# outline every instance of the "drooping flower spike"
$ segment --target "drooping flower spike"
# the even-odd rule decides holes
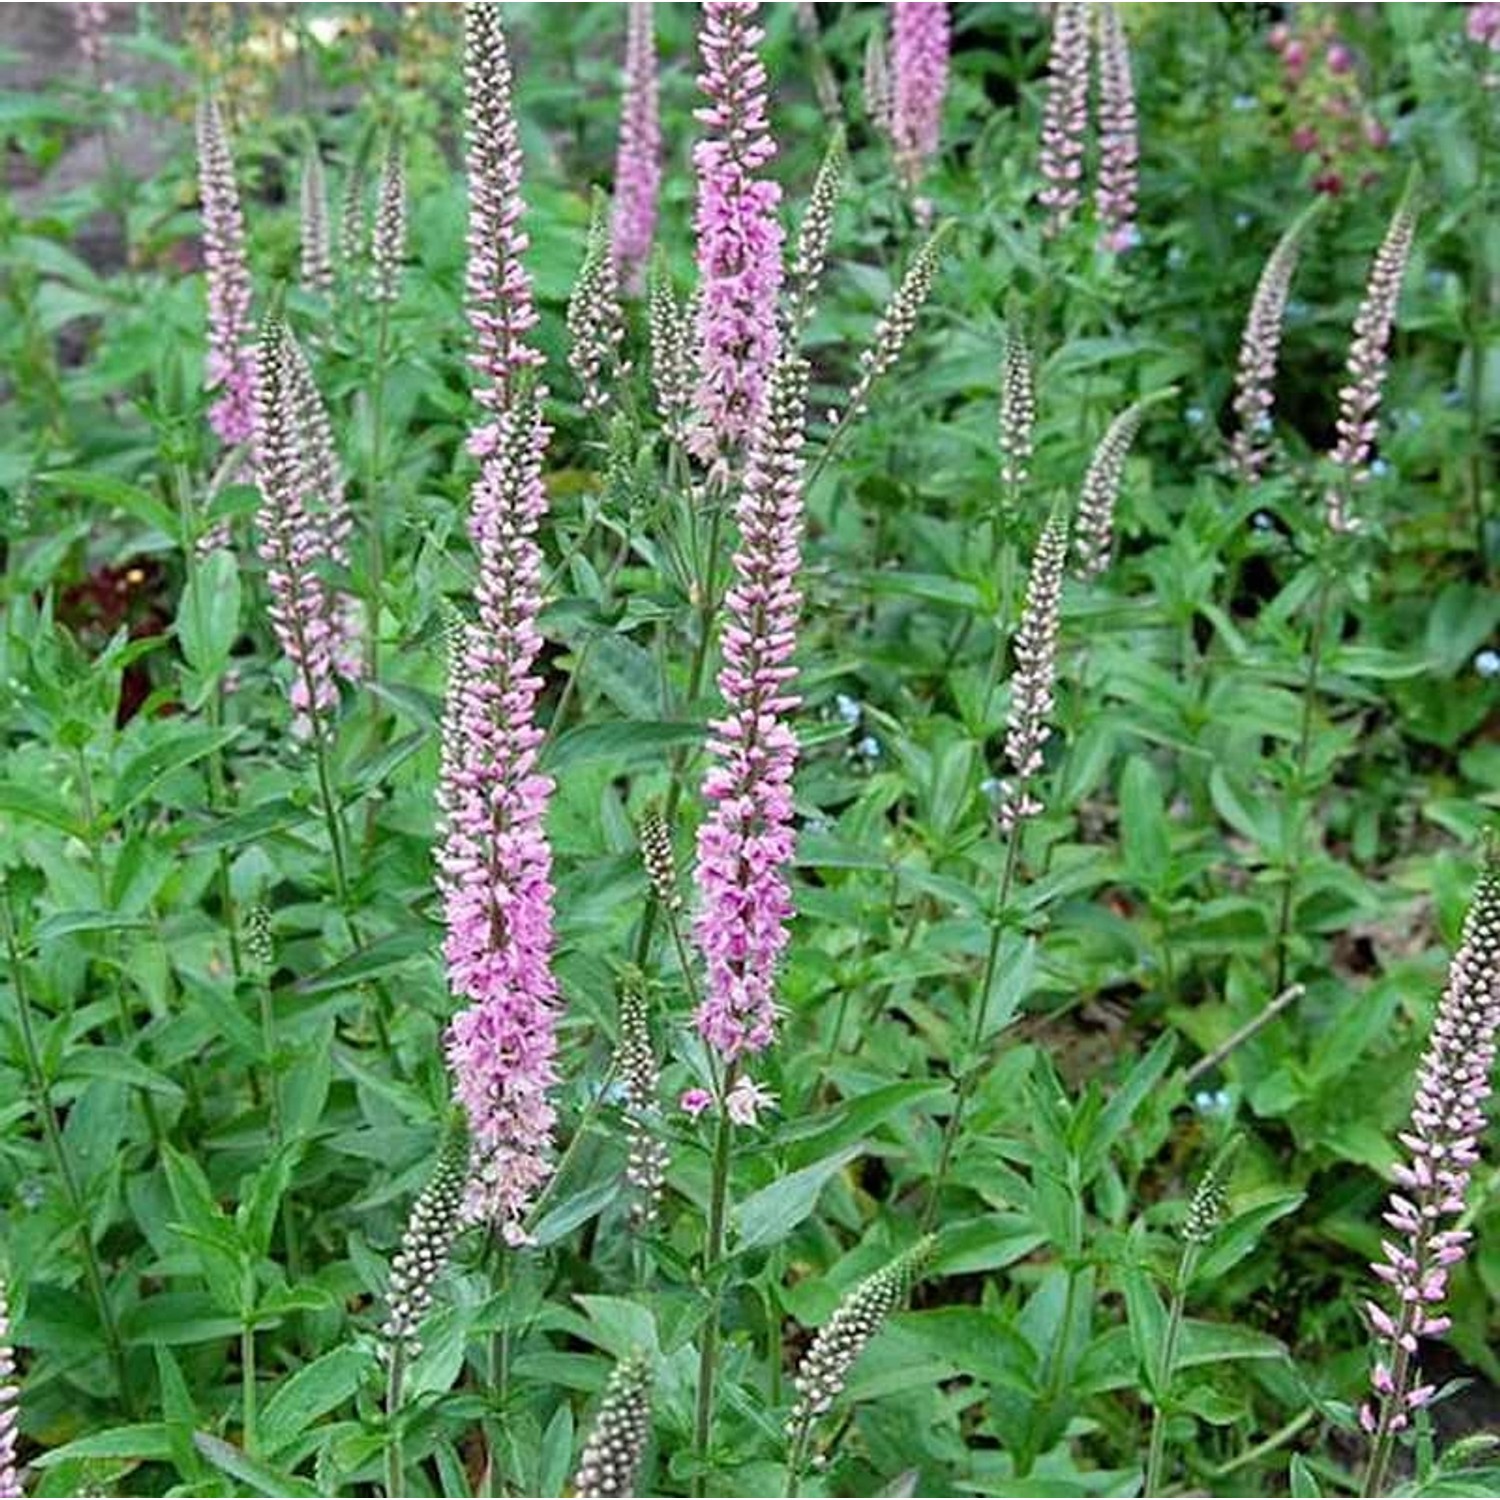
[[[799,341],[814,313],[818,290],[825,270],[839,199],[848,162],[845,139],[842,129],[834,129],[816,176],[798,232],[790,272],[790,290],[788,298],[787,337],[794,342]]]
[[[315,141],[310,144],[305,156],[299,188],[300,226],[300,279],[304,290],[325,295],[333,288],[333,272],[326,178],[319,149]]]
[[[1390,223],[1371,266],[1365,293],[1355,320],[1347,364],[1347,380],[1339,392],[1338,437],[1329,459],[1342,471],[1326,492],[1326,519],[1332,532],[1354,531],[1360,523],[1350,510],[1350,490],[1370,477],[1369,461],[1375,445],[1382,392],[1389,365],[1389,348],[1406,269],[1415,238],[1416,218],[1412,204],[1413,190],[1408,188]]]
[[[755,433],[736,511],[741,541],[733,559],[734,582],[728,592],[718,684],[724,705],[722,717],[712,722],[708,746],[711,762],[701,788],[709,812],[698,833],[695,879],[698,904],[693,930],[706,967],[705,992],[696,1020],[704,1038],[726,1062],[768,1047],[774,1031],[776,970],[786,944],[792,904],[785,872],[794,852],[792,780],[799,748],[788,718],[799,701],[791,690],[800,597],[797,582],[803,524],[802,487],[807,365],[794,350],[784,349],[772,373],[771,388]]]
[[[521,191],[523,162],[513,104],[510,59],[498,5],[480,2],[465,9],[465,153],[469,207],[466,279],[466,310],[471,332],[475,399],[494,417],[506,407],[521,373],[542,363],[542,355],[526,341],[537,320],[531,279],[522,260],[530,242],[521,222],[525,209]],[[471,432],[470,451],[481,454],[490,450],[497,438],[495,424],[488,421]]]
[[[1008,321],[1003,332],[998,441],[1000,456],[1000,478],[1007,489],[1013,491],[1027,480],[1033,452],[1037,411],[1032,353],[1028,340],[1014,321]]]
[[[1095,449],[1082,484],[1075,526],[1075,544],[1079,576],[1085,579],[1096,577],[1107,569],[1114,543],[1114,515],[1129,452],[1144,419],[1151,407],[1175,394],[1175,388],[1169,388],[1132,404],[1113,419]]]
[[[643,289],[654,237],[662,172],[662,146],[659,113],[659,90],[653,7],[649,0],[636,0],[627,6],[627,46],[619,144],[616,160],[611,247],[615,268],[624,289],[635,296]]]
[[[1271,433],[1275,383],[1287,304],[1305,233],[1326,200],[1320,195],[1303,211],[1281,237],[1259,276],[1241,339],[1233,405],[1237,426],[1231,445],[1231,470],[1242,483],[1253,484],[1261,478],[1272,453]]]
[[[890,131],[897,173],[908,192],[915,188],[940,148],[942,109],[948,82],[950,43],[950,25],[947,5],[926,0],[898,0],[891,8],[892,22]]]
[[[616,268],[610,249],[606,199],[596,190],[583,261],[568,303],[569,365],[583,392],[582,408],[586,412],[602,411],[610,403],[614,381],[630,367],[620,359],[625,333]]]
[[[583,1450],[573,1487],[577,1497],[626,1497],[635,1495],[638,1472],[650,1437],[653,1373],[649,1360],[638,1352],[621,1361],[613,1371],[598,1413]]]
[[[211,426],[222,442],[231,447],[249,441],[255,429],[255,345],[251,314],[252,286],[246,251],[245,228],[228,135],[218,98],[208,93],[199,100],[196,127],[199,178],[208,297],[208,345],[205,386],[217,397],[208,414]]]
[[[1361,1408],[1360,1422],[1373,1439],[1364,1495],[1381,1494],[1396,1435],[1409,1426],[1412,1413],[1431,1399],[1436,1387],[1422,1383],[1418,1365],[1419,1340],[1447,1333],[1452,1321],[1443,1311],[1451,1269],[1465,1257],[1472,1233],[1456,1225],[1465,1212],[1473,1168],[1479,1162],[1500,1028],[1500,860],[1490,847],[1419,1067],[1410,1123],[1399,1139],[1410,1155],[1393,1169],[1397,1184],[1383,1216],[1393,1235],[1383,1242],[1384,1257],[1372,1267],[1384,1287],[1380,1300],[1365,1305],[1378,1342],[1372,1380],[1375,1400]]]
[[[1090,31],[1087,5],[1062,0],[1053,7],[1052,34],[1041,136],[1040,170],[1044,183],[1039,200],[1048,211],[1045,233],[1055,236],[1069,225],[1082,202],[1082,184],[1088,111]]]
[[[1096,7],[1097,26],[1099,146],[1098,175],[1095,192],[1095,210],[1103,247],[1116,253],[1128,250],[1137,240],[1135,217],[1137,205],[1139,148],[1137,115],[1129,49],[1118,4],[1104,3]]]
[[[407,195],[404,153],[399,139],[393,135],[388,139],[382,161],[370,247],[370,299],[378,303],[393,303],[398,299],[400,278],[406,253],[407,219]]]
[[[699,85],[708,103],[695,114],[706,132],[692,152],[697,179],[696,256],[699,275],[696,340],[698,368],[690,446],[696,458],[711,468],[721,468],[737,458],[755,428],[778,347],[778,302],[783,276],[783,232],[778,217],[781,187],[761,173],[776,151],[767,116],[767,78],[757,50],[762,37],[755,0],[705,0],[699,37],[702,61]]]

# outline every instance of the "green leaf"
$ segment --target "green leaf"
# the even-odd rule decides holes
[[[1120,1275],[1125,1296],[1128,1325],[1139,1368],[1148,1390],[1159,1398],[1171,1374],[1160,1367],[1164,1351],[1167,1314],[1161,1299],[1146,1270],[1138,1264],[1124,1267]]]
[[[193,1434],[194,1445],[215,1467],[246,1485],[256,1494],[273,1497],[316,1497],[319,1493],[316,1488],[250,1457],[237,1447],[213,1435],[199,1431]]]
[[[202,1473],[203,1465],[193,1445],[192,1434],[197,1424],[196,1411],[191,1392],[169,1347],[159,1343],[154,1350],[162,1399],[163,1413],[173,1461],[182,1479],[192,1482]]]
[[[299,995],[310,996],[353,988],[365,982],[403,967],[416,956],[434,953],[438,940],[435,931],[409,929],[390,934],[363,947],[319,973],[299,982],[294,988]]]
[[[172,541],[180,540],[181,527],[179,519],[172,508],[144,489],[111,475],[91,471],[67,469],[50,472],[41,478],[45,485],[126,513],[156,530]]]
[[[181,1086],[117,1047],[93,1046],[71,1051],[64,1057],[59,1075],[60,1079],[75,1078],[104,1078],[127,1084],[170,1098],[180,1098],[183,1093]]]
[[[123,1459],[141,1462],[166,1462],[172,1459],[172,1446],[166,1426],[160,1422],[120,1426],[88,1435],[35,1456],[32,1461],[37,1467],[48,1468],[71,1460],[84,1459]]]
[[[1314,1472],[1301,1454],[1293,1453],[1290,1458],[1289,1473],[1289,1491],[1294,1500],[1317,1500],[1321,1493]]]
[[[705,726],[695,721],[673,722],[663,721],[615,720],[602,723],[580,725],[566,731],[550,746],[542,761],[544,769],[554,775],[574,766],[602,760],[621,772],[654,767],[665,763],[667,752],[680,746],[702,744]]]
[[[7,781],[0,783],[0,814],[5,814],[46,824],[75,837],[81,836],[83,832],[82,824],[69,806],[42,788]]]
[[[215,729],[205,726],[182,725],[161,741],[138,753],[122,770],[115,783],[108,821],[117,821],[144,799],[169,776],[226,745],[239,734],[238,727]]]
[[[143,929],[151,925],[145,918],[128,916],[115,912],[88,910],[73,910],[53,914],[38,923],[33,939],[38,946],[83,933]]]
[[[183,652],[189,664],[205,675],[216,675],[223,670],[239,632],[241,597],[238,571],[233,552],[217,549],[200,562],[183,593],[178,612],[178,633]]]
[[[735,1207],[732,1217],[737,1231],[737,1250],[745,1250],[762,1245],[779,1243],[797,1225],[811,1214],[827,1181],[860,1155],[864,1144],[860,1142],[811,1165],[789,1173],[747,1197]]]
[[[259,1436],[265,1451],[273,1455],[290,1443],[312,1423],[353,1396],[374,1362],[370,1351],[345,1345],[324,1354],[281,1382],[260,1415]]]
[[[1126,866],[1139,885],[1148,892],[1160,893],[1165,883],[1170,862],[1169,828],[1162,785],[1154,766],[1146,757],[1138,755],[1130,758],[1120,780],[1121,847]]]

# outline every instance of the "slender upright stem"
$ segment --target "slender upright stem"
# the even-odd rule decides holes
[[[1489,268],[1488,237],[1492,220],[1488,204],[1488,178],[1491,105],[1482,81],[1474,133],[1475,185],[1471,201],[1475,230],[1475,243],[1471,253],[1469,303],[1467,308],[1469,356],[1469,449],[1467,457],[1467,486],[1475,524],[1477,557],[1487,576],[1489,570],[1485,504],[1485,474],[1487,458],[1485,381],[1488,348],[1485,331],[1490,308],[1491,280]]]
[[[8,896],[0,891],[0,922],[3,926],[21,1040],[29,1081],[44,1135],[77,1228],[85,1276],[127,1414],[136,1406],[127,1373],[122,1339],[113,1306],[109,1298],[91,1230],[87,1204],[65,1142],[35,1032],[31,1002]]]
[[[385,1404],[387,1423],[386,1467],[386,1494],[392,1500],[405,1494],[402,1441],[398,1417],[402,1403],[405,1368],[406,1346],[404,1339],[396,1339],[391,1348]]]
[[[959,1081],[953,1108],[945,1125],[936,1169],[929,1187],[920,1222],[924,1234],[931,1227],[957,1142],[966,1105],[982,1073],[980,1054],[984,1043],[984,1026],[1011,894],[1018,866],[1022,824],[1018,825],[1009,835],[1004,866],[991,919],[990,941],[979,989],[971,1011],[968,1066]]]
[[[697,1463],[692,1485],[695,1497],[707,1495],[707,1467],[712,1425],[722,1299],[720,1280],[727,1212],[733,1124],[729,1116],[727,1098],[734,1085],[737,1068],[732,1062],[726,1071],[719,1097],[703,1264],[709,1304],[700,1341],[700,1355],[695,1420],[694,1455]]]
[[[247,1455],[254,1457],[258,1449],[257,1412],[257,1381],[255,1335],[253,1320],[246,1314],[241,1333],[242,1405],[242,1426],[243,1448]]]
[[[1167,1409],[1171,1396],[1187,1294],[1199,1253],[1199,1246],[1191,1242],[1183,1245],[1156,1374],[1152,1422],[1143,1496],[1159,1495],[1165,1456]]]
[[[1290,856],[1280,905],[1274,949],[1276,965],[1273,992],[1280,994],[1286,987],[1292,919],[1301,860],[1301,847],[1306,809],[1304,803],[1314,715],[1317,703],[1332,581],[1330,573],[1324,571],[1315,598],[1302,695],[1300,731],[1295,766],[1295,781],[1290,794],[1293,800]]]
[[[321,721],[313,715],[313,744],[320,795],[324,816],[330,839],[337,901],[347,919],[349,902],[347,863],[342,817],[335,798],[328,760],[326,739]]]

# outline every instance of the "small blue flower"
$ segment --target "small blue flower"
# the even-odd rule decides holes
[[[1384,478],[1390,471],[1390,466],[1384,458],[1377,457],[1370,463],[1370,473],[1377,478]]]
[[[856,753],[863,758],[873,760],[879,758],[882,752],[880,743],[874,735],[866,735],[855,746]]]
[[[1249,227],[1253,221],[1253,216],[1249,213],[1245,211],[1235,213],[1234,220],[1235,227],[1241,229],[1245,229]]]
[[[1180,246],[1174,245],[1169,248],[1166,259],[1168,267],[1172,269],[1180,269],[1186,262],[1186,254]]]
[[[1252,515],[1251,522],[1253,529],[1262,532],[1269,532],[1275,529],[1275,522],[1270,513],[1264,510],[1258,510]]]
[[[1238,112],[1246,112],[1255,108],[1256,102],[1255,98],[1249,94],[1240,93],[1232,97],[1231,104],[1233,109]]]
[[[1004,792],[1004,784],[1001,779],[992,776],[985,779],[981,784],[980,790],[990,801],[997,801]]]
[[[1287,301],[1285,311],[1286,317],[1293,321],[1303,321],[1309,316],[1309,305],[1305,300],[1293,297]]]
[[[1226,1114],[1232,1105],[1229,1093],[1223,1089],[1216,1090],[1201,1090],[1194,1095],[1192,1101],[1194,1107],[1201,1115],[1214,1116]]]
[[[1201,406],[1193,405],[1187,408],[1184,414],[1188,424],[1195,427],[1203,424],[1206,419],[1206,412]]]
[[[859,700],[842,693],[836,695],[835,705],[837,716],[844,724],[852,726],[859,721],[862,711]]]
[[[1477,652],[1473,660],[1473,665],[1476,672],[1482,677],[1488,679],[1500,676],[1500,652],[1492,648],[1486,648]]]

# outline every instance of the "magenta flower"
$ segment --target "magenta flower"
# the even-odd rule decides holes
[[[466,311],[472,334],[471,365],[475,373],[474,398],[496,417],[508,405],[518,373],[542,362],[542,355],[525,341],[537,321],[531,280],[521,260],[530,242],[520,223],[525,207],[521,194],[523,164],[512,100],[512,73],[498,5],[483,3],[465,8],[466,165],[469,203],[466,282]],[[471,432],[469,450],[481,455],[491,450],[499,434],[491,421]]]
[[[1471,42],[1488,47],[1492,51],[1500,52],[1500,4],[1492,0],[1481,0],[1481,3],[1474,3],[1467,6],[1466,33]]]
[[[548,507],[540,468],[549,435],[535,393],[516,392],[496,420],[493,444],[472,491],[471,534],[478,554],[477,621],[465,627],[450,679],[439,792],[441,844],[437,855],[447,931],[444,948],[452,994],[470,1003],[450,1023],[446,1050],[457,1096],[466,1111],[475,1153],[465,1212],[473,1220],[495,1223],[513,1244],[524,1238],[523,1222],[533,1196],[549,1176],[558,988],[549,967],[553,944],[551,854],[543,823],[553,782],[536,768],[542,733],[534,718],[542,680],[535,670],[543,640],[536,624],[542,601],[542,553],[535,536]]]
[[[11,1342],[7,1288],[0,1280],[0,1500],[19,1500],[23,1493],[17,1466],[19,1407],[19,1391],[16,1381],[16,1358]]]
[[[652,4],[636,2],[628,5],[625,83],[615,174],[614,207],[611,238],[613,259],[623,287],[634,296],[642,291],[654,236],[662,172],[657,65]]]
[[[792,904],[784,871],[794,852],[792,784],[798,745],[786,718],[800,700],[790,692],[800,596],[797,585],[803,517],[801,490],[807,367],[794,351],[784,351],[773,370],[770,390],[752,441],[737,513],[741,542],[733,560],[734,582],[728,592],[719,684],[725,715],[712,723],[708,749],[713,760],[702,785],[710,813],[698,831],[694,933],[706,967],[705,995],[696,1019],[706,1041],[728,1061],[766,1048],[774,1031],[776,966],[787,943]]]
[[[725,463],[745,443],[755,426],[777,350],[777,304],[783,276],[782,254],[783,232],[776,214],[781,194],[778,184],[755,174],[776,154],[766,115],[766,72],[755,50],[764,33],[755,24],[755,0],[705,0],[700,35],[702,62],[700,88],[710,102],[696,113],[708,132],[692,153],[699,186],[695,223],[700,284],[696,323],[699,374],[695,395],[695,424],[689,443],[696,457],[708,464]]]
[[[1095,202],[1096,214],[1104,247],[1117,253],[1130,249],[1138,240],[1135,222],[1139,152],[1136,108],[1129,49],[1118,5],[1106,4],[1098,8],[1099,118],[1099,155]]]
[[[695,1120],[713,1105],[713,1095],[706,1089],[699,1087],[693,1087],[683,1091],[679,1099],[679,1108]]]
[[[892,6],[892,40],[891,59],[893,71],[890,129],[897,170],[907,190],[913,189],[939,150],[942,108],[948,82],[950,27],[947,4],[903,1]]]
[[[1048,210],[1046,231],[1050,236],[1061,232],[1071,221],[1082,201],[1081,187],[1088,116],[1089,65],[1089,26],[1087,6],[1063,0],[1054,7],[1047,92],[1042,123],[1040,170],[1045,182],[1039,200]]]
[[[1339,392],[1340,409],[1336,424],[1338,439],[1329,457],[1344,473],[1329,487],[1326,497],[1326,514],[1330,529],[1339,532],[1356,530],[1359,521],[1349,513],[1349,488],[1369,478],[1369,461],[1378,432],[1378,416],[1402,282],[1415,237],[1415,217],[1405,198],[1397,209],[1373,261],[1363,299],[1356,317],[1347,364],[1347,382]]]
[[[271,602],[268,618],[294,673],[289,697],[294,711],[293,732],[303,739],[325,735],[338,704],[338,680],[356,678],[360,668],[358,606],[324,579],[325,564],[346,564],[351,522],[333,445],[332,429],[302,352],[283,323],[272,317],[264,327],[257,364],[254,416],[254,464],[261,495],[257,524]]]
[[[209,411],[210,424],[221,441],[232,447],[252,438],[255,424],[255,354],[251,316],[252,287],[245,246],[245,228],[228,138],[218,100],[210,93],[199,100],[196,128],[206,276],[208,292],[208,350],[206,362],[206,389],[220,394]]]
[[[1374,1439],[1364,1494],[1380,1494],[1395,1434],[1409,1426],[1410,1413],[1430,1400],[1434,1387],[1418,1383],[1417,1340],[1446,1333],[1451,1320],[1441,1312],[1451,1268],[1464,1258],[1471,1234],[1453,1224],[1464,1212],[1472,1168],[1478,1162],[1500,1021],[1500,866],[1492,852],[1481,875],[1420,1065],[1409,1127],[1399,1138],[1411,1156],[1394,1170],[1397,1186],[1384,1217],[1395,1237],[1383,1242],[1384,1257],[1372,1269],[1389,1290],[1386,1303],[1367,1302],[1367,1312],[1380,1342],[1372,1379],[1376,1401],[1361,1410],[1361,1423]]]

